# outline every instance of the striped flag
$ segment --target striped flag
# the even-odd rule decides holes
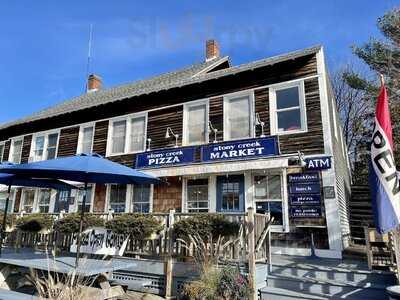
[[[389,109],[388,98],[383,79],[376,107],[375,123],[372,137],[371,148],[371,156],[369,172],[369,177],[372,200],[373,213],[377,231],[381,233],[385,233],[397,227],[400,223],[400,194],[399,181],[397,175],[393,152],[393,145],[391,119]]]

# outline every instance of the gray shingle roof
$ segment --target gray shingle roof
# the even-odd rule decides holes
[[[168,89],[218,78],[257,68],[300,57],[315,53],[321,49],[320,45],[304,49],[252,62],[207,73],[203,71],[228,60],[228,57],[219,58],[207,62],[199,63],[183,69],[163,74],[152,78],[118,86],[111,88],[85,94],[71,99],[23,118],[7,123],[0,125],[0,130],[16,125],[43,119],[108,103],[132,97]]]

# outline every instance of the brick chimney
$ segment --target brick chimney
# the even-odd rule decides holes
[[[98,90],[102,88],[102,81],[101,77],[98,76],[94,74],[90,74],[92,75],[89,75],[87,85],[87,92],[93,92]]]
[[[211,39],[206,41],[206,61],[208,61],[218,57],[220,57],[219,45],[218,44],[215,40]]]

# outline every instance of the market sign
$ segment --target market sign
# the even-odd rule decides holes
[[[122,256],[125,249],[127,245],[128,238],[124,235],[114,233],[110,230],[102,227],[94,227],[86,230],[81,233],[81,239],[80,252],[89,254],[112,255],[117,255]],[[77,239],[78,235],[76,232],[73,237],[73,242],[70,247],[70,251],[76,253],[77,249]]]
[[[293,207],[290,209],[290,213],[291,217],[300,218],[317,218],[321,217],[322,213],[321,212],[321,208],[316,206],[317,207]]]
[[[308,170],[323,170],[330,169],[332,164],[331,157],[329,156],[325,156],[323,157],[319,157],[305,158],[306,167],[304,167]]]
[[[136,168],[153,168],[171,166],[175,165],[186,164],[194,162],[195,158],[195,147],[186,147],[184,148],[176,148],[165,150],[146,152],[138,154],[136,158]]]
[[[277,137],[269,137],[265,138],[248,139],[239,141],[227,142],[207,145],[201,147],[201,155],[202,161],[207,162],[217,161],[232,160],[238,160],[261,157],[277,155],[279,154],[279,150]]]

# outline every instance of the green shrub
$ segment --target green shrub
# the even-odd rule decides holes
[[[76,213],[71,213],[73,214],[68,214],[63,217],[55,222],[53,227],[54,231],[57,231],[65,234],[69,234],[79,232],[80,220],[80,214]],[[85,214],[83,221],[83,230],[84,230],[90,227],[104,227],[104,220],[98,216],[90,214]]]
[[[7,214],[6,221],[6,226],[13,226],[11,225],[16,224],[16,216],[14,215]],[[0,229],[1,229],[3,222],[4,214],[2,213],[0,213]]]
[[[222,215],[200,214],[194,216],[182,219],[174,224],[174,231],[176,236],[181,239],[188,240],[189,236],[193,236],[197,234],[202,237],[206,239],[211,236],[214,240],[220,236],[223,237],[228,237],[237,235],[239,231],[240,225],[236,222],[232,222],[228,220]]]
[[[122,214],[116,216],[111,220],[107,221],[106,226],[107,228],[112,230],[115,234],[127,234],[131,236],[136,239],[142,239],[150,237],[154,233],[158,233],[162,228],[160,221],[153,216],[149,215],[137,214]]]
[[[46,214],[42,214],[36,213],[38,214],[29,214],[17,219],[16,224],[18,229],[25,232],[38,232],[42,230],[51,229],[51,228],[53,224],[53,218],[50,216]]]

